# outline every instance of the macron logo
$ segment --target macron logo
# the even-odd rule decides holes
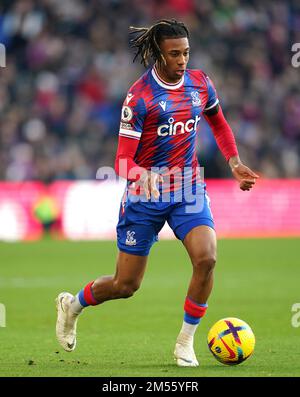
[[[166,110],[166,101],[160,101],[159,104],[164,111]]]

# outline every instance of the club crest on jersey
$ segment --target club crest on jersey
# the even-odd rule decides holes
[[[129,122],[132,118],[133,117],[133,113],[130,107],[128,106],[124,106],[122,107],[121,120],[125,122]]]
[[[135,246],[136,244],[136,239],[134,238],[135,232],[133,231],[127,231],[126,240],[125,244],[131,246]]]
[[[195,91],[191,92],[192,101],[192,105],[195,106],[201,106],[201,99],[199,95],[199,92]]]

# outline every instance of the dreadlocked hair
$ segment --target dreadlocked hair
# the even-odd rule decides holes
[[[181,38],[185,37],[189,38],[189,32],[184,23],[176,21],[175,18],[171,20],[161,20],[157,22],[149,28],[141,27],[141,28],[130,26],[130,35],[135,35],[134,39],[130,39],[130,46],[137,49],[134,57],[133,62],[140,56],[142,65],[143,64],[146,68],[149,64],[149,58],[159,62],[166,63],[166,62],[161,52],[159,45],[163,39],[168,38]]]

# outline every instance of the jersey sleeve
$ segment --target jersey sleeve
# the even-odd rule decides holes
[[[206,81],[208,98],[206,105],[204,109],[204,112],[213,108],[219,103],[217,92],[213,83],[211,79],[206,75],[205,77]]]
[[[140,95],[138,96],[133,93],[129,91],[125,100],[124,100],[121,112],[121,119],[120,124],[119,135],[125,137],[138,140],[140,139],[142,134],[144,122],[146,114],[146,109],[145,105],[144,100]]]

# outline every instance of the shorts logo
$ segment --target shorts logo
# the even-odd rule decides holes
[[[136,244],[136,239],[134,238],[135,232],[133,231],[127,231],[127,235],[125,244],[131,246],[135,246]]]
[[[122,111],[121,120],[124,122],[128,122],[132,119],[133,115],[131,108],[128,106],[123,106]]]
[[[195,106],[201,106],[201,99],[199,95],[199,92],[195,91],[191,92],[192,101],[192,105]]]

